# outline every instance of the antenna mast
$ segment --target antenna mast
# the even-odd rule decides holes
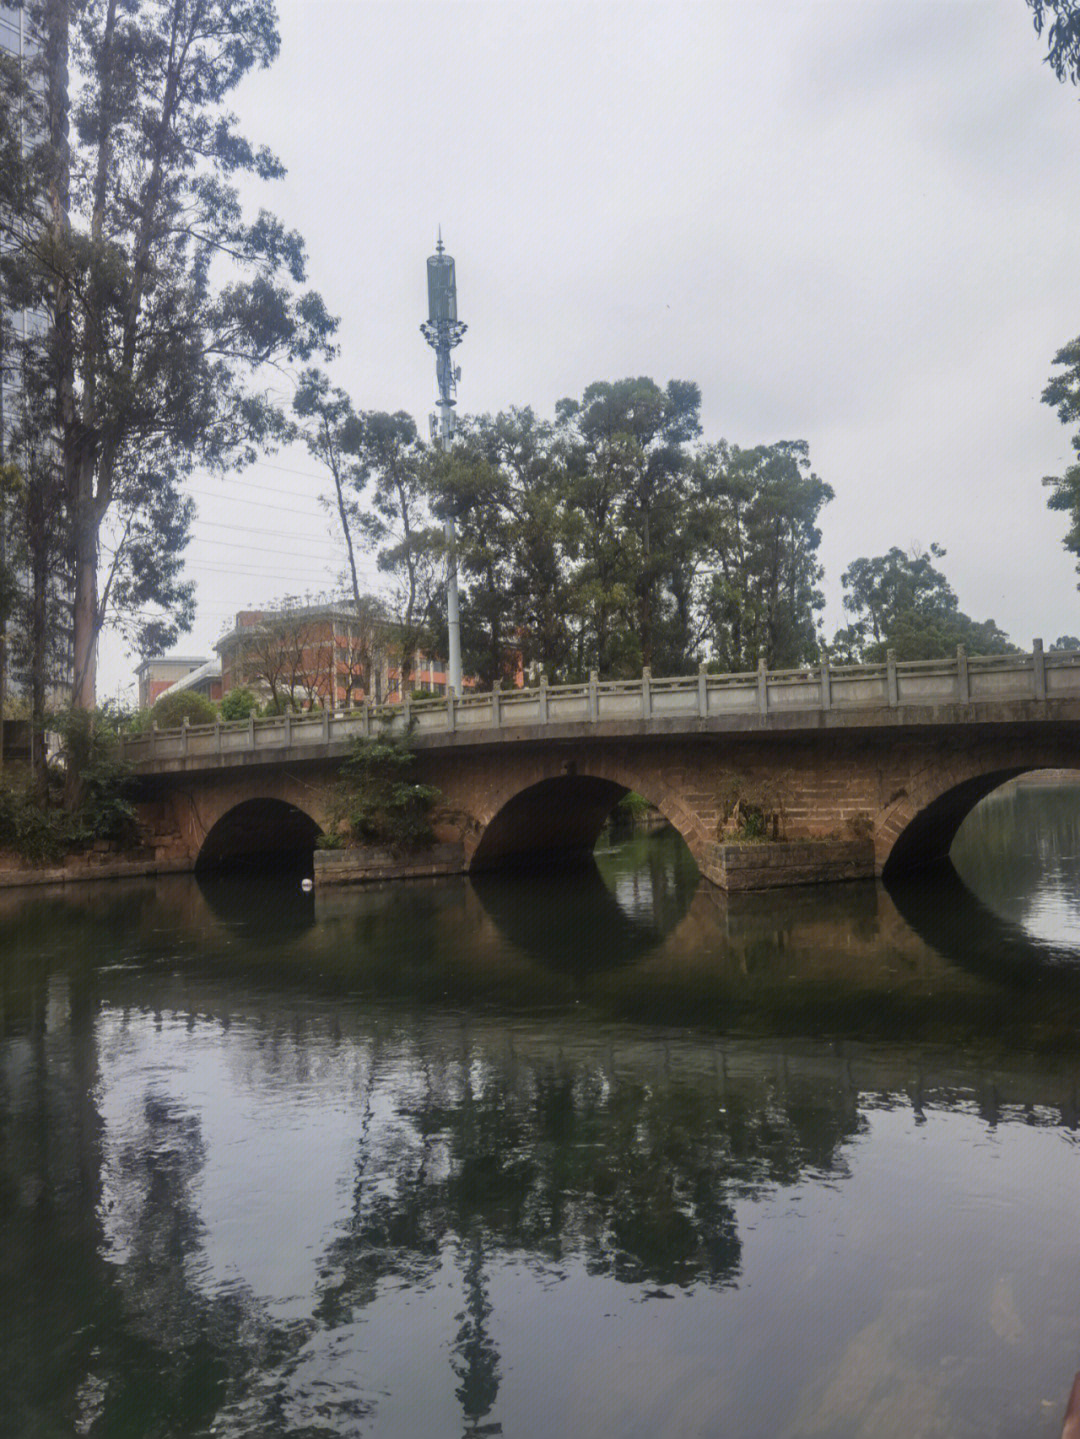
[[[450,451],[456,424],[456,386],[461,371],[451,365],[451,350],[460,343],[467,328],[457,317],[456,281],[454,259],[444,251],[440,225],[435,254],[427,259],[429,318],[420,328],[427,342],[435,351],[438,392],[438,414],[431,417],[432,440],[440,442],[445,453]],[[448,683],[459,696],[462,682],[459,605],[454,519],[450,514],[444,524],[447,548]]]

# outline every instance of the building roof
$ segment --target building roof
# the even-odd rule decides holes
[[[234,626],[216,642],[213,648],[220,654],[230,641],[242,635],[249,634],[263,623],[272,624],[279,621],[298,620],[339,619],[345,621],[357,621],[356,607],[351,598],[304,605],[288,605],[260,610],[246,610],[238,612]],[[245,622],[243,616],[252,617]]]
[[[164,655],[145,659],[136,667],[136,675],[140,676],[155,665],[178,665],[185,664],[195,667],[201,666],[207,663],[205,655],[196,657],[173,655]]]
[[[161,693],[165,694],[193,688],[206,679],[221,678],[222,671],[220,657],[215,657],[204,662],[197,668],[175,682]]]

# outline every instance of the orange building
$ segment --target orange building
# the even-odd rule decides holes
[[[336,709],[365,701],[394,703],[400,699],[401,671],[400,645],[395,645],[396,626],[373,612],[358,618],[355,606],[347,601],[237,612],[235,626],[214,646],[220,658],[223,692],[244,687],[303,709],[329,704]],[[444,694],[447,682],[445,661],[418,647],[406,669],[409,689]],[[467,677],[465,685],[472,688],[475,682]]]
[[[206,657],[163,656],[144,660],[137,668],[139,709],[150,708],[164,692],[172,688],[175,684],[210,664]],[[216,694],[209,692],[209,698],[220,699],[221,689],[219,680]]]

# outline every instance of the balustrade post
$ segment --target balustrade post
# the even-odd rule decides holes
[[[968,659],[965,647],[961,644],[957,646],[957,690],[959,703],[966,704],[970,702],[970,682],[968,666]]]
[[[502,722],[502,713],[500,692],[501,688],[501,681],[497,678],[493,681],[491,695],[491,722],[493,727],[500,727]]]
[[[539,679],[538,702],[538,715],[539,723],[543,724],[547,724],[548,720],[548,681],[546,675],[542,674]]]
[[[156,758],[156,739],[158,730],[158,726],[156,722],[152,722],[150,733],[150,758],[152,763]]]
[[[456,693],[453,685],[447,684],[446,692],[447,730],[454,733],[456,727]]]
[[[292,714],[291,710],[286,710],[284,717],[285,741],[285,748],[291,748],[292,740]]]
[[[895,653],[894,649],[887,649],[886,656],[887,698],[889,707],[897,707],[899,702],[898,695],[898,684]]]
[[[820,665],[820,706],[822,710],[829,710],[831,706],[831,684],[830,665],[827,658]]]
[[[362,717],[362,733],[364,737],[370,737],[371,733],[371,714],[370,705],[366,697],[362,703],[361,707]]]
[[[322,720],[322,737],[324,745],[329,745],[330,739],[330,721],[331,717],[329,708],[325,707],[323,711]]]
[[[1045,658],[1042,639],[1036,638],[1033,642],[1033,674],[1034,694],[1035,700],[1046,700],[1046,681]]]
[[[188,739],[189,721],[188,716],[184,715],[182,721],[182,732],[181,753],[185,758],[188,754]]]
[[[222,755],[222,743],[221,724],[220,719],[215,719],[215,749],[218,756]]]
[[[411,728],[411,698],[406,698],[402,690],[402,714],[405,733],[407,736]]]
[[[645,720],[650,718],[652,713],[651,694],[651,669],[647,666],[642,669],[641,688],[642,716]]]
[[[697,691],[698,713],[699,717],[703,718],[707,717],[708,709],[707,667],[704,661],[699,666],[697,681]]]
[[[587,719],[592,722],[596,722],[598,718],[598,672],[590,669],[586,690],[586,698],[587,702],[586,709]]]
[[[254,751],[255,747],[255,722],[254,713],[249,713],[248,724],[248,731],[249,749]]]
[[[758,664],[757,678],[759,710],[761,714],[766,715],[769,711],[767,662],[765,658],[760,658]]]

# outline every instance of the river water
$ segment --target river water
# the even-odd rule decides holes
[[[674,835],[605,840],[592,867],[561,873],[445,880],[307,897],[294,880],[171,879],[0,895],[0,1434],[29,1439],[173,1436],[608,1439],[696,1436],[1057,1437],[1080,1345],[1080,786],[1002,792],[974,812],[953,850],[958,874],[889,891],[874,882],[728,898],[708,888]]]

